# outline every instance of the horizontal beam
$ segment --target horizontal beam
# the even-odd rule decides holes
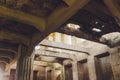
[[[117,2],[117,0],[116,1],[114,0],[103,0],[106,5],[109,9],[113,15],[113,16],[118,18],[120,21],[120,6]]]
[[[39,33],[34,34],[32,37],[31,44],[29,49],[29,53],[31,53],[33,48],[47,36],[52,32],[54,31],[63,24],[69,19],[82,8],[91,0],[72,0],[72,1],[69,6],[64,6],[64,5],[55,9],[47,18],[46,21],[47,21],[46,28],[43,34]]]
[[[6,53],[0,53],[0,57],[1,57],[7,58],[11,60],[15,57],[11,55]]]
[[[0,58],[0,61],[6,62],[8,65],[10,62],[11,61],[7,58]]]
[[[76,0],[62,0],[69,6],[71,6],[75,1]]]
[[[93,36],[86,33],[78,29],[71,28],[67,27],[62,27],[55,32],[57,32],[69,35],[74,36],[79,38],[83,38],[89,40],[97,42],[100,40],[93,37]],[[99,43],[100,43],[100,42],[99,41]]]
[[[34,53],[34,54],[44,56],[56,57],[63,58],[70,58],[75,57],[73,55],[68,53],[55,51],[46,50],[38,49],[39,50],[35,50]]]
[[[55,42],[47,40],[42,40],[44,41],[40,42],[40,45],[50,47],[62,49],[68,50],[72,51],[79,52],[87,53],[88,55],[89,51],[87,49],[79,46],[66,44],[65,43]]]
[[[16,54],[18,53],[14,50],[10,49],[0,48],[0,51],[6,51],[11,52],[15,54]]]
[[[75,52],[78,52],[81,53],[81,52],[89,55],[90,54],[90,55],[98,55],[103,53],[105,53],[109,51],[109,48],[106,45],[100,44],[99,43],[91,42],[91,40],[88,45],[91,45],[92,44],[92,46],[90,48],[82,47],[77,45],[69,45],[69,44],[61,43],[61,42],[53,42],[53,41],[44,40],[38,44],[43,46],[42,46],[53,47],[53,48],[64,49],[64,50],[75,51]],[[92,43],[90,44],[90,43]]]
[[[0,60],[0,64],[1,63],[9,64],[5,61],[3,60]]]
[[[34,60],[33,69],[34,70],[39,70],[40,66],[45,67],[52,65],[52,63],[44,62],[45,61],[40,61]],[[11,69],[16,69],[17,63],[15,61],[14,65],[10,66]]]
[[[25,45],[29,45],[29,43],[30,39],[25,36],[19,34],[13,33],[9,31],[0,30],[0,40],[7,40],[14,41],[25,44]]]
[[[65,2],[70,3],[71,3],[71,5],[67,7],[68,6],[59,7],[61,8],[57,8],[52,12],[54,13],[50,13],[52,14],[47,18],[47,22],[49,22],[45,25],[47,25],[47,29],[50,31],[52,31],[56,29],[62,25],[63,24],[69,19],[82,8],[91,0],[69,0],[68,2],[68,0]]]
[[[15,20],[16,21],[22,22],[23,23],[34,26],[34,27],[40,31],[44,31],[45,29],[45,20],[42,18],[29,14],[21,11],[8,8],[4,6],[1,6],[0,4],[0,16],[3,17]],[[24,28],[24,27],[23,26],[23,28]]]
[[[34,65],[41,66],[50,66],[51,63],[52,66],[52,63],[45,62],[43,61],[34,61]]]
[[[92,2],[91,0],[90,4],[86,5],[84,8],[84,9],[89,11],[98,16],[102,14],[100,13],[104,13],[110,16],[112,16],[112,15],[108,9],[108,8],[99,3],[95,1]]]

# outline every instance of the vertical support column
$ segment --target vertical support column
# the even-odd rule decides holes
[[[116,80],[120,80],[120,49],[117,48],[115,48],[119,50],[114,50],[116,51],[112,52],[110,56],[111,56],[111,64],[113,72],[114,78]]]
[[[95,64],[95,60],[94,56],[89,56],[88,59],[88,66],[89,76],[90,80],[97,80],[97,76]]]
[[[19,47],[18,53],[19,52],[18,54],[20,54],[20,56],[17,63],[16,77],[16,80],[33,80],[33,59],[34,61],[33,55],[31,56],[32,55],[28,56],[27,53],[27,48],[25,46],[21,45]]]
[[[72,64],[73,76],[73,80],[79,80],[78,77],[78,72],[77,61],[73,61]]]
[[[5,68],[6,64],[4,63],[0,63],[0,67],[3,72],[5,71]]]
[[[54,67],[52,70],[52,78],[51,76],[52,79],[50,80],[56,80],[55,71]]]
[[[6,64],[4,63],[0,63],[0,79],[2,80],[4,76],[5,68]]]
[[[62,69],[62,80],[65,80],[65,68],[63,64]]]
[[[45,80],[47,80],[48,68],[46,66],[45,71]]]

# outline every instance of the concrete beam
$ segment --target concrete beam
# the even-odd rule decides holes
[[[34,54],[44,56],[56,57],[63,58],[73,58],[75,56],[73,55],[68,53],[62,52],[53,51],[47,50],[37,49],[39,50],[35,50],[34,53]]]
[[[76,0],[62,0],[69,6],[71,6],[75,1]]]
[[[66,27],[63,27],[57,30],[56,32],[58,32],[69,35],[75,36],[81,38],[82,38],[93,41],[98,42],[100,40],[95,38],[91,35],[89,34],[87,34],[84,32],[78,29],[70,28],[68,26],[64,26]]]
[[[116,1],[114,0],[103,0],[106,5],[107,7],[108,5],[109,10],[112,12],[113,16],[118,18],[120,21],[120,6],[117,2],[117,0]]]
[[[34,65],[41,66],[50,66],[51,63],[52,66],[52,63],[45,62],[43,61],[34,61]]]
[[[15,54],[16,54],[18,53],[14,50],[10,49],[0,48],[0,51],[6,51],[11,52]]]
[[[25,44],[25,45],[29,45],[29,43],[30,39],[25,36],[18,34],[13,33],[9,31],[6,31],[0,30],[0,40],[4,40],[4,39],[12,41],[14,41]]]
[[[45,29],[45,19],[32,15],[21,11],[8,8],[4,6],[1,6],[0,4],[0,16],[3,17],[11,19],[17,21],[30,25],[34,26],[36,28],[40,31],[44,31]]]
[[[0,59],[2,57],[7,58],[11,60],[15,57],[9,54],[4,53],[0,53]]]
[[[6,61],[2,60],[0,60],[0,63],[8,64]]]
[[[65,6],[58,8],[55,10],[53,12],[47,19],[48,24],[47,22],[47,28],[50,32],[54,30],[59,27],[64,23],[76,13],[78,12],[76,11],[78,11],[87,4],[90,0],[68,0],[70,1],[65,1],[72,4],[72,5],[68,6],[70,7]]]
[[[5,62],[8,64],[10,63],[10,60],[8,58],[4,58],[2,57],[1,56],[0,61]]]
[[[104,13],[110,16],[112,16],[112,15],[108,9],[108,8],[99,3],[95,1],[92,2],[91,0],[90,5],[87,5],[83,8],[93,13],[98,16],[101,16],[98,14]],[[95,6],[96,6],[96,7],[95,8]]]
[[[47,62],[34,60],[33,70],[34,69],[35,70],[39,70],[40,66],[45,67],[49,67],[47,66],[52,67],[50,65],[54,64],[53,63],[49,63]],[[17,63],[14,63],[14,64],[9,67],[12,69],[16,69]]]
[[[47,40],[42,40],[44,41],[40,42],[40,45],[45,46],[56,48],[67,50],[78,52],[82,52],[87,54],[90,53],[87,49],[79,46],[66,44],[65,43],[55,42]]]
[[[71,45],[59,42],[55,42],[46,40],[44,40],[38,44],[40,45],[50,47],[61,49],[72,51],[82,53],[84,53],[88,55],[90,54],[91,55],[95,55],[93,56],[98,55],[99,55],[103,53],[105,53],[109,51],[109,47],[108,47],[105,45],[97,43],[91,42],[92,44],[93,45],[89,48],[83,47],[76,45]],[[89,44],[90,46],[90,43]]]
[[[50,14],[46,20],[47,21],[46,28],[46,29],[43,34],[39,33],[34,34],[32,37],[31,44],[29,50],[28,54],[29,53],[31,53],[33,48],[34,48],[34,46],[38,44],[40,42],[47,36],[52,32],[62,25],[63,24],[76,13],[78,12],[76,11],[78,11],[87,4],[90,0],[73,0],[75,1],[72,0],[73,4],[72,2],[70,6],[64,6],[56,8],[53,12],[53,13]]]

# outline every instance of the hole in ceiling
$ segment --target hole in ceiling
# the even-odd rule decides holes
[[[75,24],[70,23],[66,25],[70,28],[77,29],[81,28],[80,27],[80,26]]]
[[[97,28],[93,28],[92,31],[97,32],[101,32],[101,30]]]
[[[40,48],[39,44],[38,46],[35,46],[35,50],[41,49]]]

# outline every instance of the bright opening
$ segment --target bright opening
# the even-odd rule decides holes
[[[35,50],[36,50],[40,49],[40,46],[35,46]]]
[[[99,32],[101,32],[101,30],[97,28],[93,28],[92,31]]]
[[[81,26],[74,24],[70,23],[66,25],[69,27],[75,29],[79,29],[80,27]]]
[[[80,42],[82,42],[86,41],[86,39],[80,38]]]

